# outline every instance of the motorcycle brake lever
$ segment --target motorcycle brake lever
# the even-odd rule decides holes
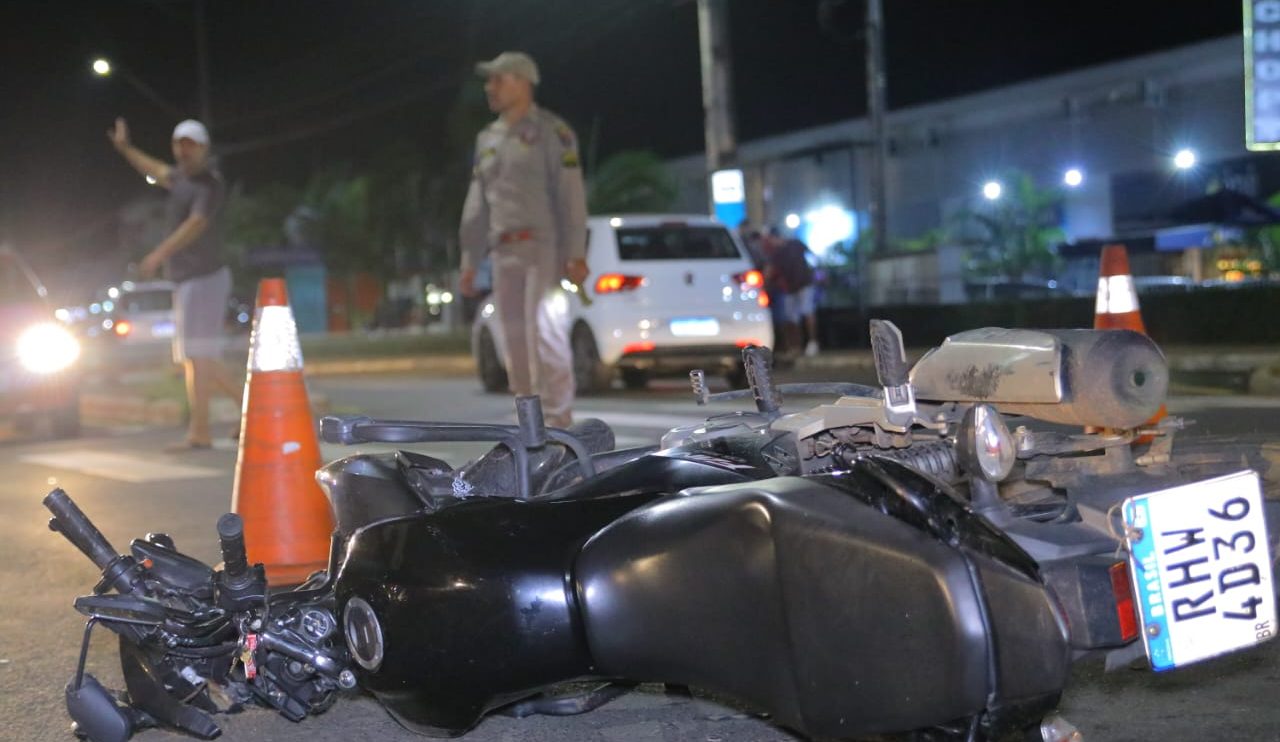
[[[122,595],[92,595],[77,597],[74,602],[75,609],[82,614],[98,620],[147,625],[160,625],[170,618],[182,618],[181,614],[194,618],[192,614],[182,611],[177,611],[153,599]]]

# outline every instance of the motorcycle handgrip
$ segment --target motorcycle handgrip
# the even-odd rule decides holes
[[[71,499],[61,488],[55,488],[44,498],[43,503],[54,515],[49,524],[50,528],[60,533],[90,559],[101,570],[105,570],[119,555],[108,541]]]
[[[237,579],[245,576],[248,572],[248,565],[244,537],[244,524],[242,518],[236,513],[227,513],[220,517],[217,523],[217,529],[224,565],[224,572],[228,578]]]

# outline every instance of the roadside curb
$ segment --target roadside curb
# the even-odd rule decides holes
[[[475,360],[468,354],[455,354],[441,355],[428,355],[357,359],[309,360],[305,363],[304,374],[317,377],[328,376],[362,374],[419,372],[433,376],[464,376],[476,374]]]
[[[148,399],[140,395],[127,395],[100,393],[82,393],[80,400],[80,415],[83,423],[90,425],[124,424],[166,426],[180,426],[183,422],[185,407],[180,401],[168,399]]]

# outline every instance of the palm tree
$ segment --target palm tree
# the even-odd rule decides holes
[[[593,214],[614,213],[665,212],[670,210],[678,194],[677,184],[667,171],[661,159],[654,153],[647,151],[623,151],[614,154],[601,163],[590,179],[588,191],[588,211]]]
[[[1063,194],[1056,188],[1039,188],[1028,174],[1012,170],[1003,178],[1004,193],[986,208],[965,210],[957,215],[955,225],[951,231],[954,240],[971,248],[970,270],[975,274],[1021,279],[1029,273],[1051,270],[1057,259],[1054,248],[1065,240],[1065,234],[1060,225]]]

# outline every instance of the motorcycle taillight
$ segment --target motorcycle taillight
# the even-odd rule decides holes
[[[1137,608],[1133,594],[1128,561],[1122,561],[1114,564],[1108,569],[1113,595],[1115,599],[1115,607],[1121,635],[1123,641],[1129,642],[1139,637],[1139,624],[1136,612]]]

